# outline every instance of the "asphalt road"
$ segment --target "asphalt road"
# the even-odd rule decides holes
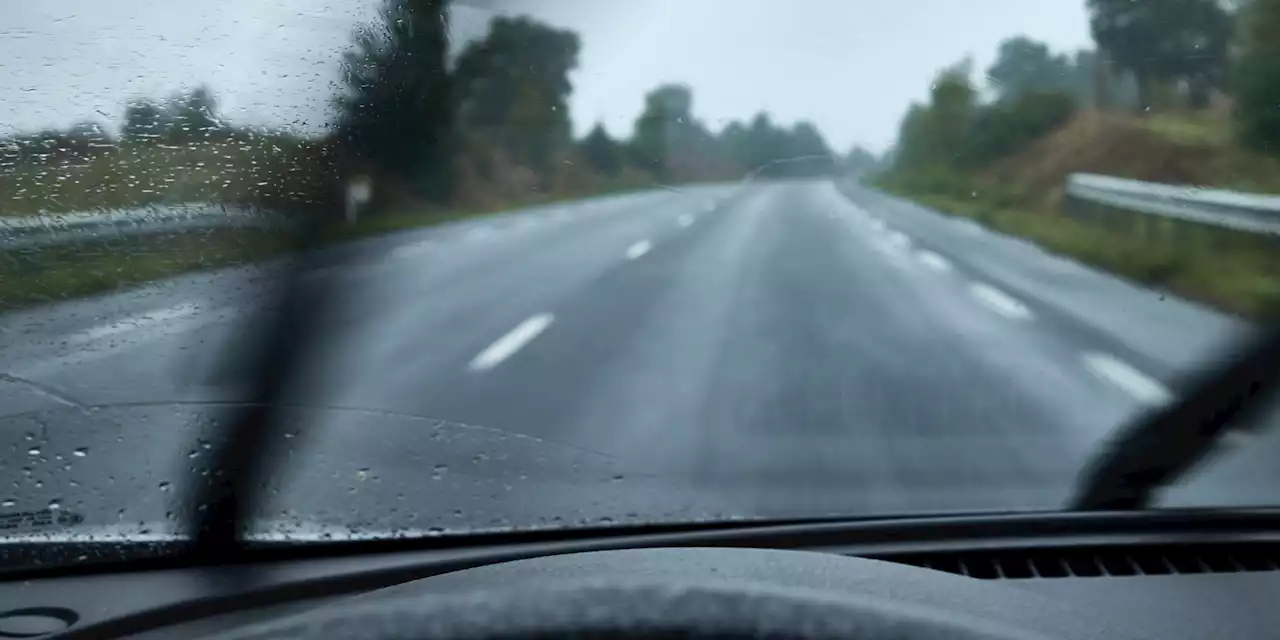
[[[309,276],[343,294],[327,346],[297,390],[297,423],[277,446],[280,471],[265,488],[264,518],[284,523],[391,530],[728,517],[787,517],[1059,508],[1084,464],[1112,430],[1176,396],[1186,374],[1207,368],[1247,327],[1195,304],[1124,282],[1005,236],[866,189],[813,181],[710,186],[584,200],[364,241],[348,260]],[[0,399],[0,511],[56,508],[85,516],[85,526],[174,522],[217,434],[218,408],[201,402],[236,400],[235,370],[217,367],[249,331],[250,310],[270,296],[270,273],[242,269],[176,278],[135,291],[43,307],[2,317]],[[1242,438],[1191,482],[1168,494],[1168,504],[1272,504],[1280,502],[1280,445],[1270,433]]]

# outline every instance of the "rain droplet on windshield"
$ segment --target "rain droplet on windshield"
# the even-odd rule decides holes
[[[73,450],[73,455],[76,457],[87,457],[87,447],[80,447]]]

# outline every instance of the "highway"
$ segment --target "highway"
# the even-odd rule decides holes
[[[309,275],[344,293],[328,344],[298,387],[299,421],[279,445],[280,472],[266,489],[265,519],[372,529],[489,527],[727,517],[786,517],[1055,509],[1064,503],[1084,463],[1113,429],[1174,398],[1186,374],[1208,366],[1249,327],[1202,306],[1131,284],[978,226],[869,189],[819,180],[688,187],[552,205],[363,241],[348,262]],[[234,371],[216,365],[248,332],[245,321],[269,292],[269,274],[237,269],[183,276],[132,291],[14,312],[0,320],[0,402],[4,509],[71,509],[92,526],[173,521],[216,428],[208,401],[235,401]],[[1275,504],[1280,497],[1280,442],[1267,433],[1250,437],[1169,497],[1170,504]]]

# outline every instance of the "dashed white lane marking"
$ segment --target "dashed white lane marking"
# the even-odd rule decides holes
[[[1172,394],[1165,386],[1126,363],[1110,355],[1096,352],[1090,352],[1083,355],[1084,365],[1090,372],[1143,403],[1154,405],[1166,404],[1172,400]]]
[[[398,259],[407,258],[423,254],[429,250],[430,244],[427,240],[420,242],[397,247],[389,253],[389,257],[393,259]]]
[[[921,250],[918,255],[919,259],[924,265],[941,272],[947,272],[952,270],[952,263],[940,255],[930,251],[925,250]]]
[[[196,305],[187,303],[168,308],[160,309],[142,314],[121,319],[111,323],[91,328],[68,336],[67,341],[71,343],[81,344],[112,336],[130,332],[152,326],[160,325],[186,319],[196,315],[200,311]]]
[[[694,217],[690,214],[683,214],[678,217],[677,222],[678,225],[683,228],[686,228],[690,226],[694,223]]]
[[[554,315],[545,313],[531,316],[477,355],[470,363],[469,368],[477,372],[491,369],[506,360],[534,339],[548,327],[554,321]]]
[[[652,247],[652,243],[648,240],[642,240],[631,245],[626,251],[626,257],[631,260],[638,259],[650,251]]]
[[[1030,310],[1018,300],[998,289],[982,283],[973,283],[971,287],[971,292],[975,298],[999,314],[1012,319],[1028,319],[1032,316]]]

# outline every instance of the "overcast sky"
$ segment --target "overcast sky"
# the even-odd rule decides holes
[[[580,33],[583,49],[571,104],[575,127],[581,133],[599,119],[614,135],[628,136],[646,91],[663,82],[684,82],[694,88],[696,114],[714,129],[765,108],[780,122],[811,119],[839,151],[858,143],[880,152],[892,143],[899,119],[910,102],[923,99],[936,70],[970,54],[982,70],[1003,38],[1021,33],[1047,42],[1057,50],[1072,50],[1091,45],[1082,0],[470,0],[455,10],[453,21],[457,43],[484,31],[494,10],[528,14]],[[379,0],[220,0],[216,2],[166,2],[158,0],[7,0],[0,7],[0,131],[66,125],[88,118],[118,126],[124,103],[130,96],[162,96],[179,88],[207,84],[215,91],[228,118],[243,123],[319,125],[325,118],[340,55],[354,25],[373,16]]]

